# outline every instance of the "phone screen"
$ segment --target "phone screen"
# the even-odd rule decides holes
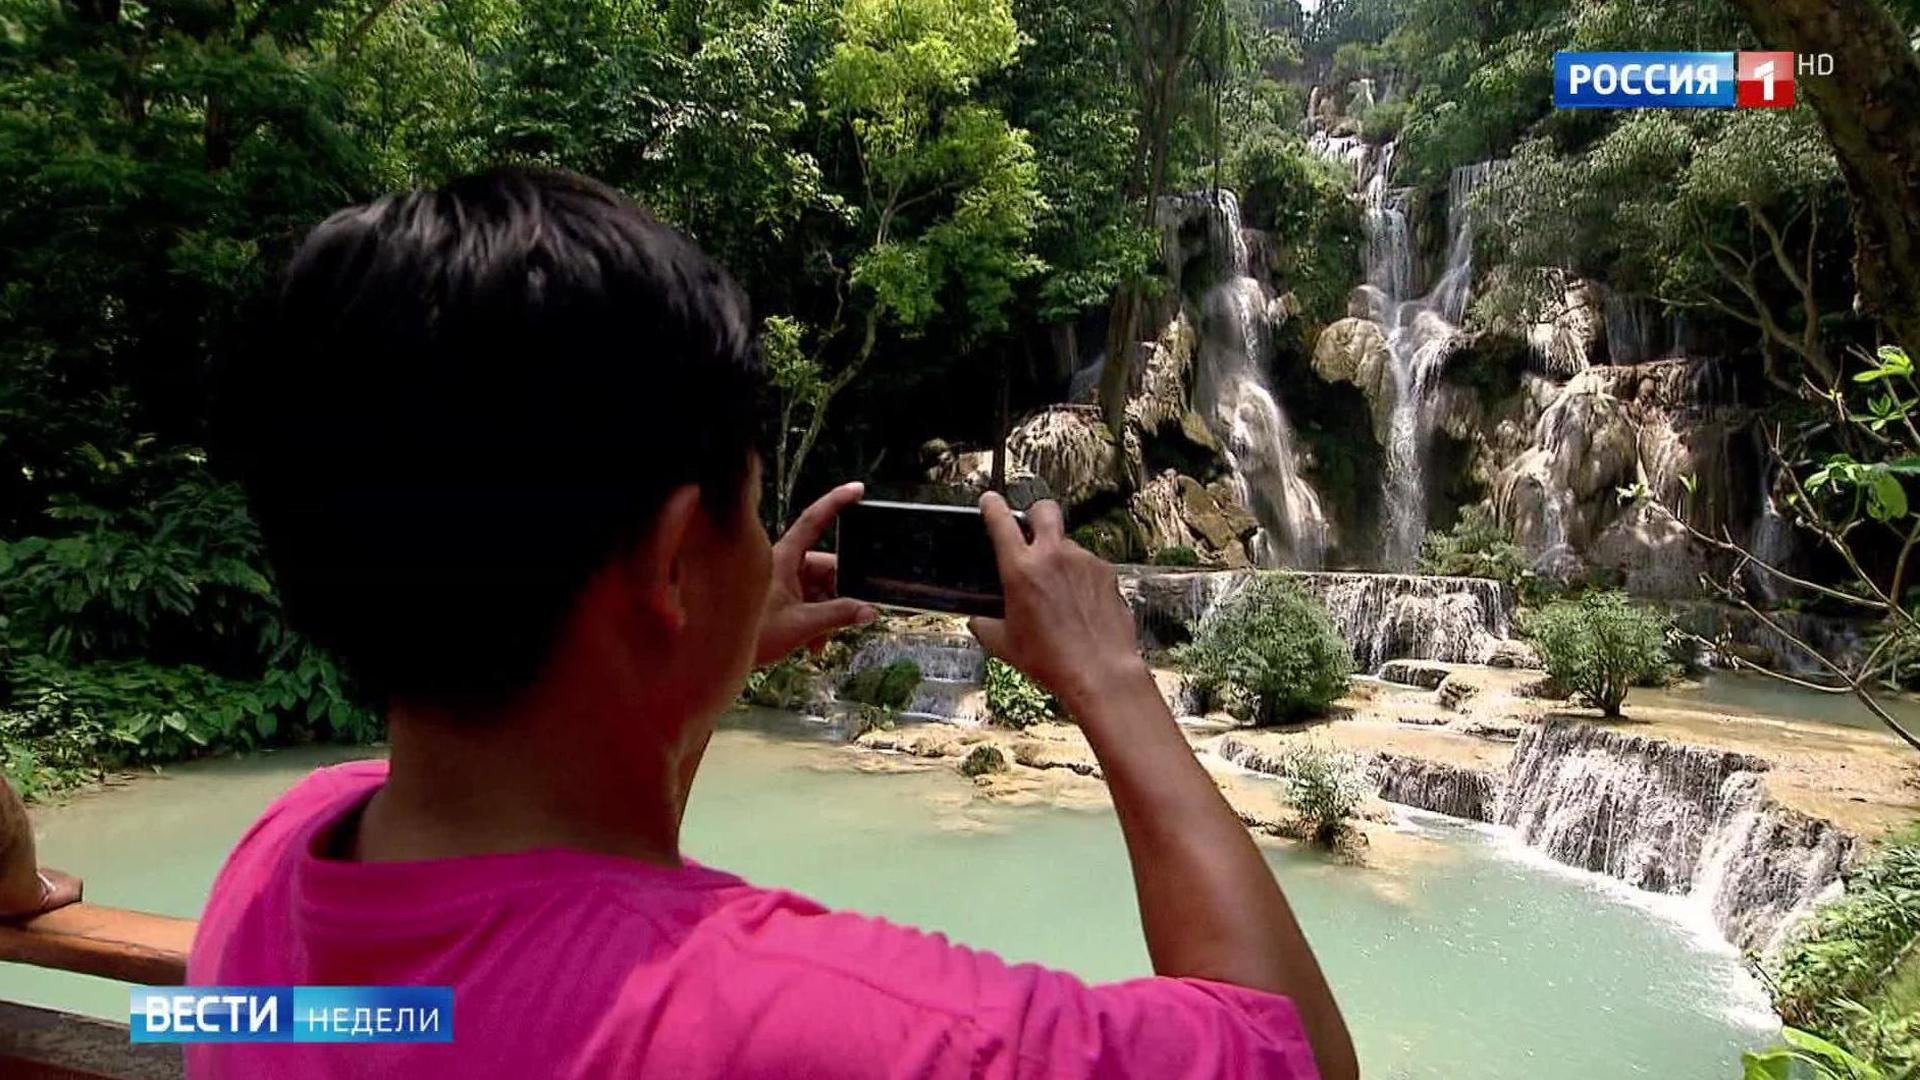
[[[837,538],[838,559],[837,582],[839,594],[884,605],[939,612],[998,617],[1004,615],[1004,597],[994,553],[981,513],[976,507],[904,503],[868,500],[846,508],[838,515]],[[1025,514],[1015,513],[1025,530]]]

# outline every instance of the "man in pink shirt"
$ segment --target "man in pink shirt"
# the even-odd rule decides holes
[[[1358,1072],[1339,1011],[1267,865],[1182,738],[1149,677],[1110,567],[1066,540],[1057,505],[1033,506],[1029,541],[997,495],[981,501],[1007,593],[1006,618],[973,623],[982,644],[1053,689],[1083,726],[1106,774],[1130,854],[1154,977],[1101,987],[744,881],[684,859],[677,837],[709,736],[752,670],[874,613],[832,593],[833,557],[808,550],[862,489],[849,484],[823,497],[774,545],[759,524],[754,402],[762,377],[743,296],[699,250],[611,190],[569,174],[505,170],[343,211],[317,228],[294,254],[256,346],[237,370],[225,451],[243,472],[292,621],[337,657],[389,718],[391,759],[320,770],[274,804],[239,843],[212,890],[188,968],[195,985],[451,985],[455,1002],[451,1044],[190,1046],[193,1077],[1182,1077],[1353,1078]]]

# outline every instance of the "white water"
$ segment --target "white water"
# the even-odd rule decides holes
[[[1319,572],[1290,575],[1291,579],[1323,602],[1343,638],[1350,643],[1358,671],[1370,673],[1389,660],[1406,659],[1475,663],[1486,662],[1499,642],[1512,634],[1513,595],[1503,585],[1486,579],[1389,574]],[[1222,601],[1237,592],[1250,577],[1240,572],[1157,573],[1152,571],[1122,573],[1122,593],[1134,611],[1142,641],[1160,647],[1183,639]]]
[[[1390,186],[1397,145],[1389,143],[1372,153],[1363,144],[1321,136],[1312,143],[1321,154],[1355,168],[1355,191],[1362,205],[1369,316],[1385,330],[1391,362],[1391,404],[1384,485],[1387,513],[1382,564],[1389,569],[1410,569],[1416,564],[1427,524],[1428,459],[1435,423],[1435,394],[1439,374],[1459,341],[1459,326],[1471,294],[1474,229],[1468,201],[1496,167],[1491,161],[1454,169],[1449,186],[1449,239],[1444,271],[1428,292],[1418,296],[1416,258],[1406,205],[1407,191]]]
[[[1193,404],[1223,446],[1235,493],[1261,524],[1250,546],[1260,566],[1314,568],[1322,565],[1328,541],[1328,523],[1317,492],[1301,475],[1294,430],[1264,373],[1272,358],[1272,303],[1265,287],[1250,275],[1249,249],[1237,199],[1232,191],[1218,190],[1163,200],[1161,210],[1167,250],[1178,258],[1180,226],[1195,212],[1204,213],[1216,275],[1201,300],[1200,337]]]

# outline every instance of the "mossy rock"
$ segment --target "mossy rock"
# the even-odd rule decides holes
[[[1126,511],[1116,509],[1076,527],[1072,532],[1072,539],[1082,547],[1108,561],[1124,563],[1141,561],[1147,554],[1147,546],[1138,523]]]
[[[899,711],[909,705],[922,678],[918,665],[911,660],[901,659],[887,664],[867,667],[850,675],[840,685],[840,696],[843,700],[887,710]]]
[[[991,744],[982,744],[974,747],[963,760],[959,768],[963,775],[972,778],[992,773],[1005,772],[1009,766],[1003,752]]]

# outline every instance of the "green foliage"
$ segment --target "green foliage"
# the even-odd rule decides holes
[[[894,730],[896,724],[896,710],[873,705],[861,704],[855,709],[850,738],[857,739],[870,732]]]
[[[1381,103],[1366,111],[1361,120],[1363,137],[1370,142],[1383,144],[1399,138],[1410,108],[1405,101],[1388,101]]]
[[[1671,669],[1666,644],[1666,619],[1632,603],[1624,593],[1596,591],[1574,600],[1556,601],[1524,618],[1521,630],[1532,639],[1550,675],[1585,704],[1610,717],[1620,715],[1620,707],[1631,687],[1666,681]]]
[[[1915,979],[1911,964],[1898,979],[1903,959],[1911,960],[1920,939],[1920,829],[1911,829],[1886,841],[1881,850],[1850,871],[1843,896],[1819,908],[1790,936],[1770,970],[1776,1008],[1787,1023],[1847,1045],[1894,1076],[1907,1076],[1920,1066],[1920,1016],[1903,985]]]
[[[1110,562],[1123,563],[1136,561],[1145,553],[1145,543],[1138,525],[1130,515],[1122,510],[1117,510],[1077,526],[1072,530],[1071,537],[1078,545]]]
[[[1059,702],[1052,694],[1011,665],[991,657],[985,664],[984,686],[989,715],[993,723],[1019,731],[1041,722],[1057,719],[1063,715]]]
[[[913,700],[914,693],[922,679],[918,664],[908,659],[899,659],[883,665],[871,665],[849,675],[840,685],[840,698],[844,700],[896,711],[903,709]]]
[[[742,695],[744,701],[752,705],[783,710],[799,710],[813,703],[816,693],[816,676],[803,654],[796,653],[750,673]]]
[[[0,709],[0,771],[23,798],[30,801],[58,791],[100,779],[108,762],[115,761],[123,750],[115,729],[81,708],[74,708],[58,691],[44,690],[21,698],[11,706]]]
[[[1488,578],[1510,585],[1526,604],[1537,604],[1550,590],[1532,569],[1532,560],[1483,506],[1475,504],[1464,507],[1453,528],[1445,533],[1430,531],[1423,541],[1419,567],[1424,574]]]
[[[1280,757],[1278,774],[1287,782],[1289,800],[1310,827],[1312,840],[1323,846],[1332,847],[1360,806],[1371,793],[1363,760],[1356,755],[1322,745],[1309,744],[1289,747]]]
[[[1765,1051],[1742,1053],[1743,1080],[1792,1080],[1805,1075],[1813,1080],[1889,1080],[1889,1075],[1869,1062],[1834,1044],[1804,1031],[1789,1027],[1782,1031],[1782,1045]]]
[[[1193,640],[1175,650],[1174,659],[1208,695],[1243,695],[1253,722],[1260,724],[1284,723],[1323,714],[1346,689],[1353,669],[1351,653],[1321,602],[1281,575],[1260,574],[1248,582],[1240,591],[1215,607],[1196,629]]]
[[[1175,568],[1191,568],[1201,566],[1200,556],[1191,548],[1184,545],[1156,550],[1149,559],[1150,565]]]
[[[960,765],[962,775],[973,778],[992,773],[1004,772],[1009,767],[1004,754],[996,747],[990,744],[980,744],[970,750]]]
[[[1233,143],[1227,148],[1222,169],[1227,183],[1240,192],[1247,224],[1273,232],[1280,282],[1295,293],[1308,320],[1321,325],[1345,315],[1347,292],[1360,274],[1357,257],[1362,237],[1359,215],[1348,193],[1350,180],[1327,161],[1311,153],[1297,132],[1296,105],[1266,84],[1256,88],[1253,117],[1235,129]]]

